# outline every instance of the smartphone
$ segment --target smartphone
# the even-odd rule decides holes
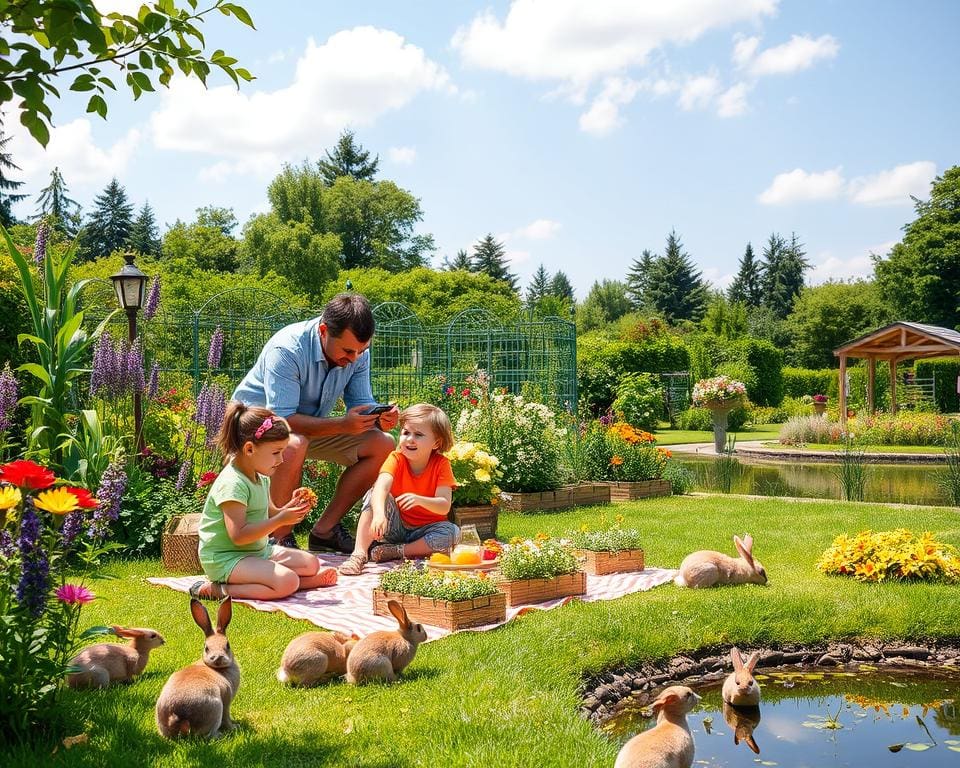
[[[362,411],[362,415],[378,415],[386,412],[391,410],[394,406],[391,404],[380,404],[372,406],[363,412]]]

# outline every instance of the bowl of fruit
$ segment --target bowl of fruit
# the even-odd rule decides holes
[[[433,553],[427,561],[428,568],[432,570],[447,571],[484,571],[496,568],[499,564],[499,555],[502,548],[499,542],[494,539],[488,539],[480,546],[457,544],[450,553],[440,552]]]

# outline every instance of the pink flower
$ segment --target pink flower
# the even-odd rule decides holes
[[[84,586],[68,583],[62,586],[55,591],[55,595],[60,601],[69,605],[82,605],[90,602],[95,599],[95,595]]]

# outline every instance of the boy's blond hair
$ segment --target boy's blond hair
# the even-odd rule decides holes
[[[408,419],[414,419],[423,420],[440,441],[439,452],[443,454],[452,448],[454,440],[451,422],[445,412],[438,407],[430,404],[421,403],[410,406],[402,411],[399,418],[399,425],[402,429]]]

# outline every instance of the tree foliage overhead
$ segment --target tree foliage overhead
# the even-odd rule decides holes
[[[114,177],[101,194],[95,198],[94,207],[81,233],[81,256],[83,260],[97,259],[126,248],[133,222],[133,206],[129,201],[124,187]]]
[[[882,297],[894,308],[897,320],[921,322],[949,328],[960,328],[960,166],[954,166],[932,181],[929,201],[915,200],[916,219],[904,226],[904,238],[895,245],[887,258],[873,256],[875,275]]]
[[[739,262],[739,268],[736,276],[728,289],[727,298],[732,302],[743,304],[749,307],[757,307],[761,305],[763,299],[762,280],[762,268],[755,258],[751,243],[748,242],[744,253]]]
[[[220,69],[236,83],[254,79],[247,70],[236,66],[237,60],[218,49],[205,57],[205,39],[198,25],[214,10],[253,28],[253,22],[244,7],[222,0],[214,0],[208,7],[198,10],[196,0],[188,0],[189,9],[178,7],[173,0],[152,0],[141,5],[136,16],[119,13],[101,14],[93,0],[20,0],[0,4],[0,108],[16,99],[21,121],[36,141],[45,146],[49,140],[49,129],[55,120],[47,99],[61,96],[58,86],[89,95],[86,112],[107,117],[106,90],[117,91],[114,77],[122,78],[136,100],[145,92],[153,92],[155,82],[167,87],[177,69],[186,76],[194,76],[204,83],[212,67]]]
[[[76,237],[80,224],[80,205],[68,196],[68,188],[58,167],[54,167],[51,173],[50,183],[39,193],[37,201],[38,206],[34,219],[46,219],[49,227],[70,238]]]
[[[517,291],[517,278],[509,269],[504,245],[493,237],[492,232],[488,234],[474,245],[472,259],[472,271],[485,273],[495,280],[499,280],[508,284],[513,291]]]
[[[696,269],[690,256],[683,249],[682,243],[675,231],[671,231],[667,238],[664,254],[653,262],[649,275],[644,306],[659,313],[669,322],[674,323],[683,320],[699,321],[705,313],[707,300],[707,287],[702,278],[702,272]]]
[[[332,151],[328,150],[325,157],[318,161],[319,170],[326,186],[332,186],[338,177],[347,176],[359,181],[374,181],[378,169],[379,157],[375,156],[373,160],[369,160],[370,152],[362,148],[355,140],[354,133],[349,130],[343,130],[337,144]]]

